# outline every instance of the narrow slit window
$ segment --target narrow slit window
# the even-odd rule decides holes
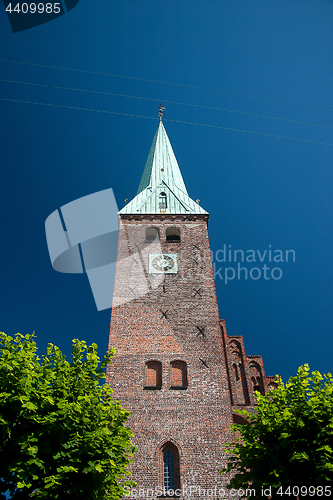
[[[164,452],[163,457],[163,477],[164,487],[167,491],[171,490],[175,491],[175,459],[173,454],[171,450],[170,451],[169,449]]]
[[[180,460],[178,448],[171,442],[166,442],[160,450],[162,462],[162,485],[164,489],[168,492],[174,491],[180,488]]]

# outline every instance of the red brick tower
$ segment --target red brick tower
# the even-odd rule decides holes
[[[253,388],[262,390],[272,380],[265,377],[261,356],[246,357],[242,337],[227,337],[224,322],[219,316],[208,235],[208,213],[189,197],[178,165],[161,119],[149,153],[136,197],[120,211],[119,238],[109,344],[118,351],[109,369],[107,380],[114,389],[114,396],[131,414],[129,424],[135,436],[134,442],[138,448],[132,468],[133,480],[137,482],[137,495],[156,498],[157,489],[176,490],[178,495],[194,498],[206,496],[222,497],[220,490],[227,482],[220,472],[226,461],[221,447],[233,438],[230,428],[233,420],[233,407],[254,405]]]

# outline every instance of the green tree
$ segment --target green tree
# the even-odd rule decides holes
[[[257,404],[254,415],[244,410],[236,412],[246,418],[248,425],[237,423],[232,425],[232,430],[240,434],[235,443],[228,443],[225,451],[231,453],[227,467],[221,472],[234,474],[228,487],[238,489],[252,488],[257,494],[251,498],[263,498],[261,488],[271,487],[272,497],[281,498],[282,493],[290,498],[304,498],[316,495],[325,497],[328,492],[333,481],[333,379],[330,373],[322,377],[318,370],[310,373],[309,366],[305,364],[299,368],[296,376],[290,378],[286,385],[277,377],[278,387],[265,395],[256,392]],[[288,493],[294,490],[295,495],[290,497]],[[297,487],[304,489],[297,494]],[[318,490],[310,489],[317,486]]]
[[[67,361],[58,347],[48,344],[46,356],[38,357],[34,335],[17,335],[13,338],[1,332],[0,342],[0,492],[9,490],[15,499],[35,498],[52,499],[72,497],[97,500],[108,498],[117,499],[123,496],[123,486],[129,484],[127,467],[135,450],[131,442],[132,432],[123,425],[130,414],[111,398],[112,390],[107,384],[101,384],[101,379],[105,378],[104,370],[114,354],[114,349],[107,353],[101,364],[97,352],[97,344],[88,347],[84,341],[73,340],[71,362]]]

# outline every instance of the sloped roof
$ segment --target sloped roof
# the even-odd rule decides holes
[[[169,139],[165,130],[162,120],[160,120],[159,126],[154,137],[149,153],[136,196],[118,213],[123,214],[208,214],[200,205],[189,197],[175,156]],[[166,206],[164,201],[166,198]]]

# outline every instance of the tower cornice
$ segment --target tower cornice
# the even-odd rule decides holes
[[[131,221],[135,220],[140,221],[154,221],[158,222],[165,221],[173,221],[177,222],[184,221],[191,222],[199,220],[204,220],[208,222],[209,218],[209,213],[203,214],[124,214],[120,212],[120,216],[121,220],[127,221],[125,220]]]

